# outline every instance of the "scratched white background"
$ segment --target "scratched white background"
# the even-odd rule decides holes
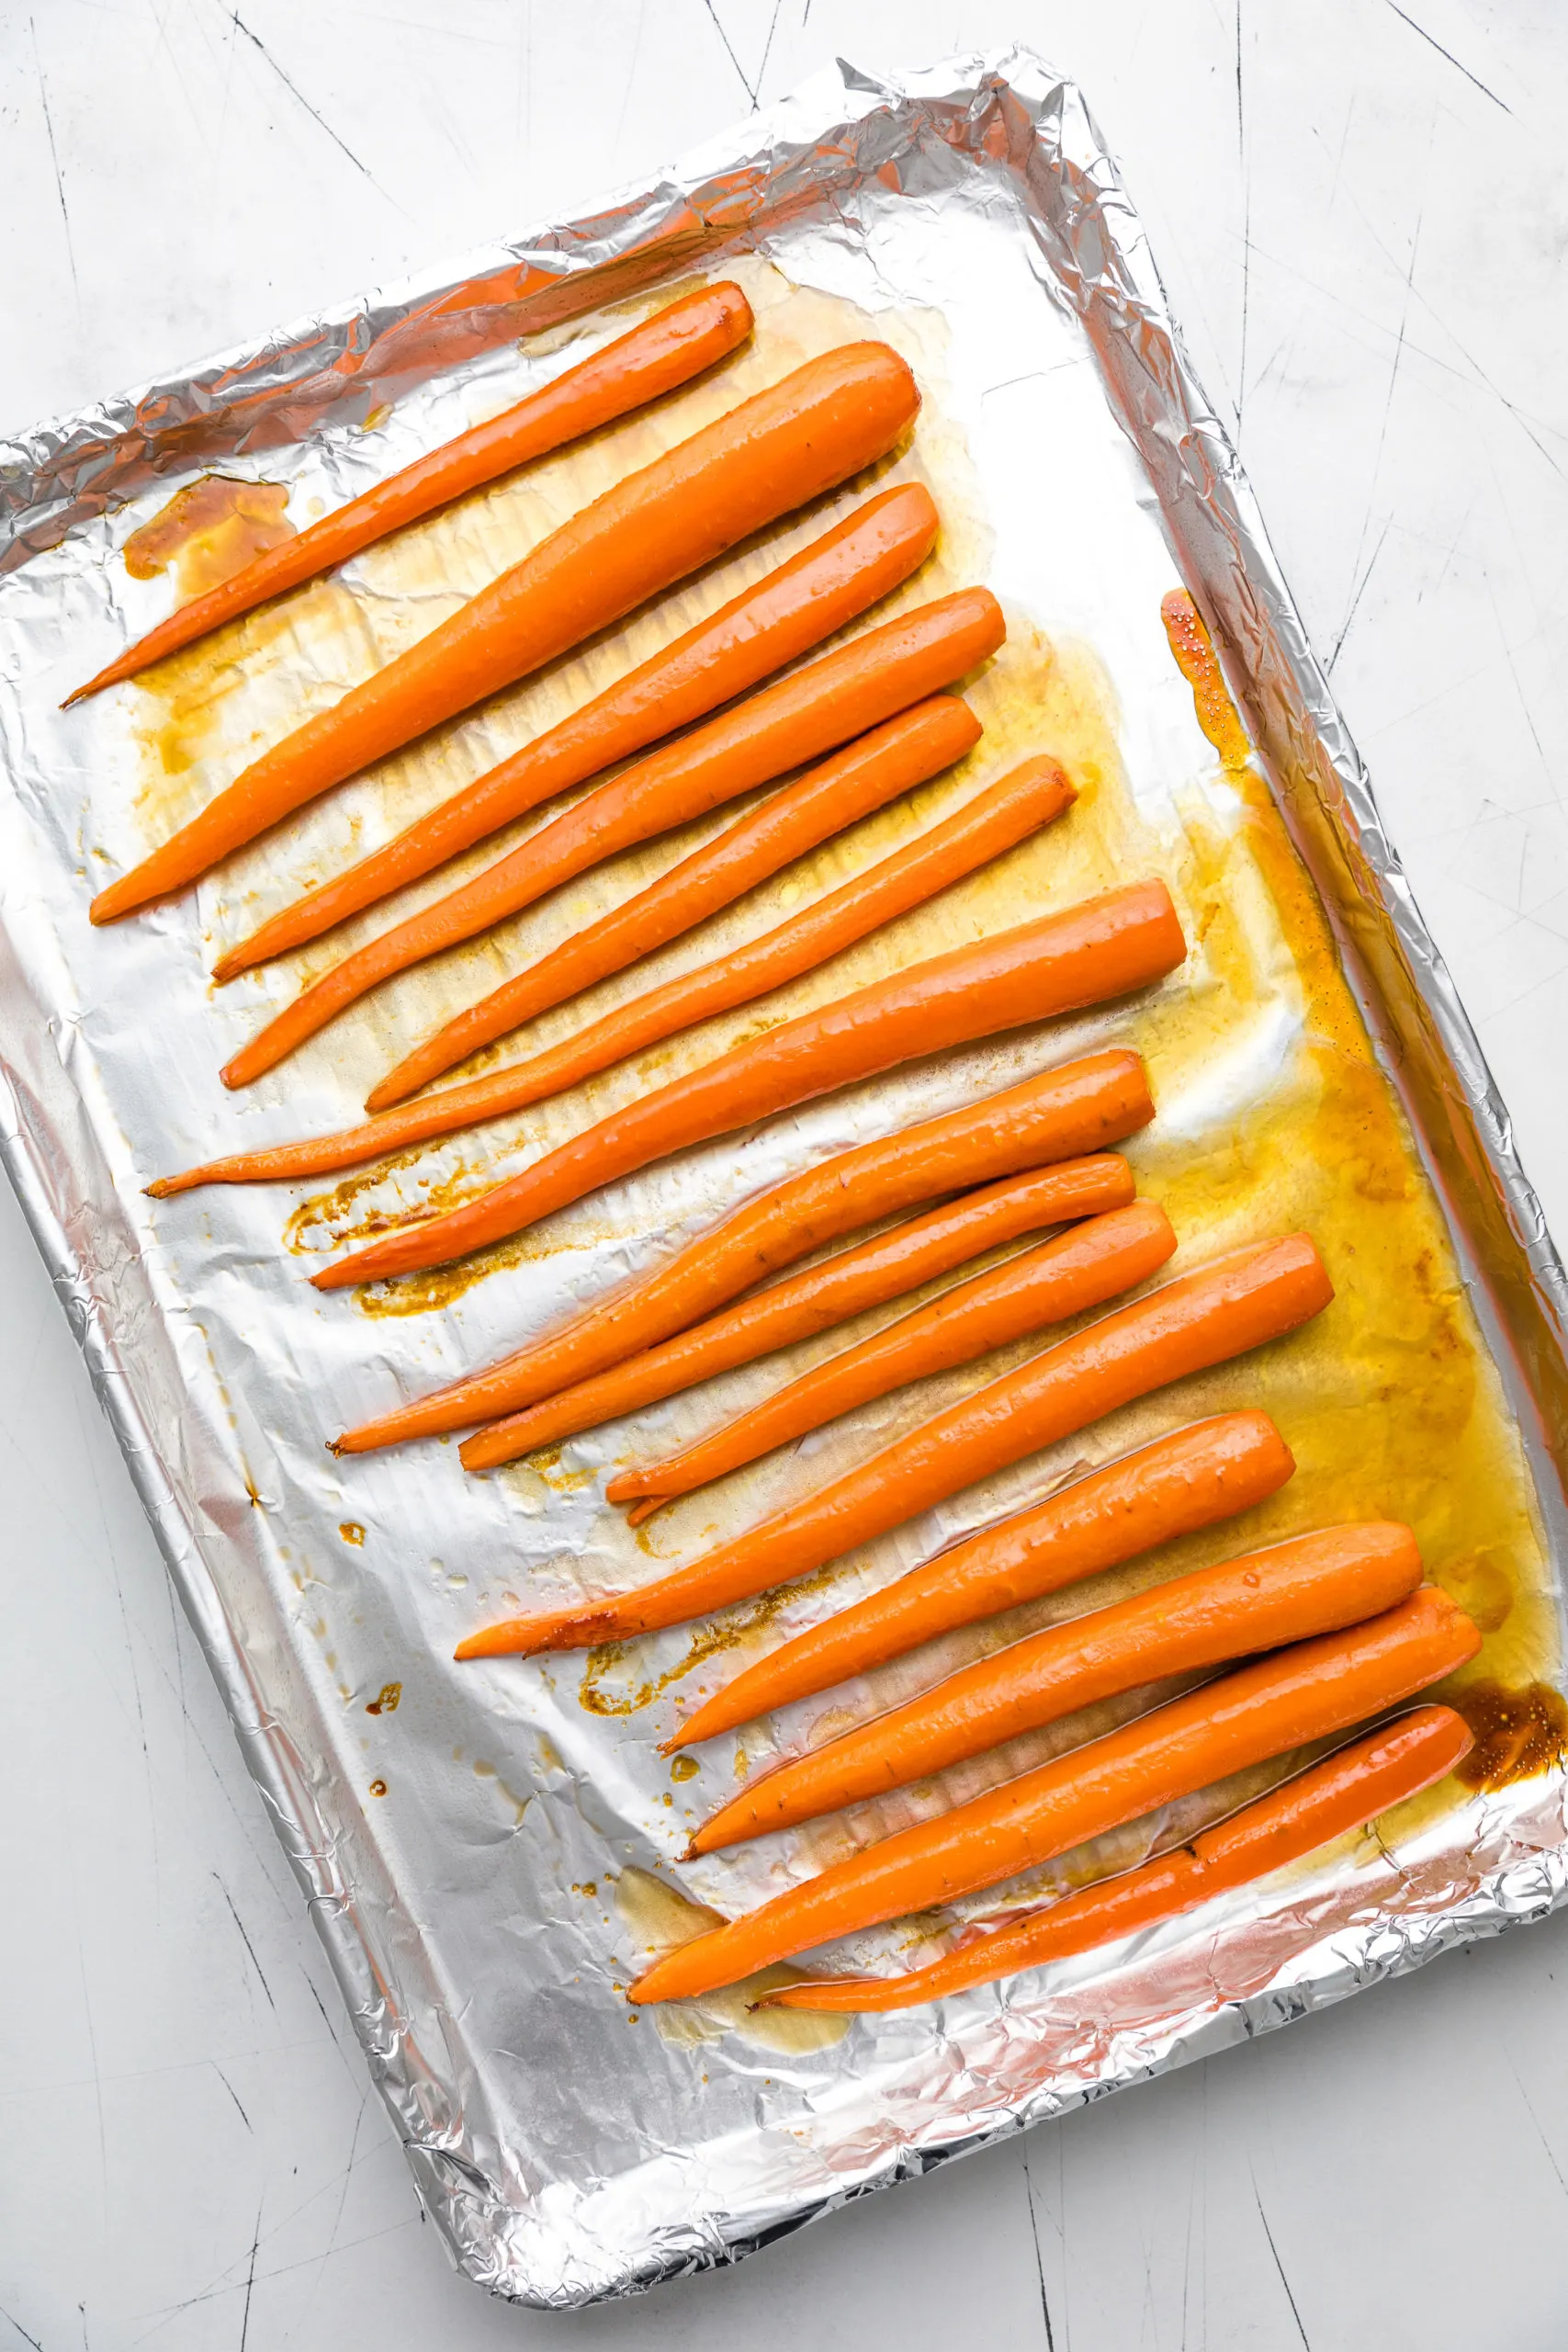
[[[831,61],[911,62],[1021,37],[1078,75],[1122,161],[1206,385],[1231,415],[1289,576],[1357,733],[1423,905],[1479,1026],[1560,1241],[1568,1239],[1568,732],[1562,659],[1568,609],[1567,10],[1549,0],[0,0],[0,430],[21,426],[536,218],[570,214]],[[0,1202],[0,2350],[428,2352],[497,2346],[831,2352],[916,2341],[1026,2352],[1386,2352],[1386,2346],[1559,2352],[1568,2335],[1568,1918],[1449,1960],[1411,1980],[860,2207],[733,2271],[582,2318],[509,2312],[453,2276],[427,2228],[285,1869],[10,1195]]]

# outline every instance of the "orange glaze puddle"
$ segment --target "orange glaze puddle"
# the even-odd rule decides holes
[[[1238,713],[1229,694],[1208,630],[1190,594],[1180,589],[1168,592],[1161,602],[1161,615],[1169,644],[1179,668],[1192,688],[1197,717],[1202,731],[1218,752],[1226,773],[1236,773],[1250,764],[1250,746]]]
[[[261,554],[296,536],[296,527],[286,516],[289,492],[286,485],[209,476],[185,488],[127,539],[122,552],[130,577],[142,582],[172,570],[179,600],[185,603],[226,582]]]
[[[1561,1765],[1568,1752],[1568,1703],[1558,1690],[1540,1680],[1514,1689],[1487,1678],[1472,1682],[1455,1696],[1453,1702],[1473,1733],[1476,1745],[1456,1770],[1456,1777],[1469,1787],[1493,1792]]]

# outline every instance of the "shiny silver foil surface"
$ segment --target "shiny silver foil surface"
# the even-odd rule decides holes
[[[352,1118],[366,1073],[321,1055],[242,1108],[217,1083],[218,1046],[249,1034],[262,996],[229,1007],[205,976],[223,906],[209,891],[104,933],[85,922],[99,843],[124,864],[141,845],[122,816],[134,775],[123,694],[62,717],[61,696],[168,606],[168,586],[129,583],[116,550],[179,484],[218,466],[334,503],[568,364],[602,308],[665,284],[764,264],[794,289],[939,322],[948,390],[990,519],[989,582],[1044,626],[1095,646],[1115,687],[1128,777],[1141,800],[1208,757],[1157,630],[1157,596],[1180,572],[1201,605],[1417,1137],[1530,1461],[1549,1552],[1563,1556],[1564,1282],[1475,1041],[1382,830],[1363,769],[1280,576],[1237,458],[1188,366],[1141,228],[1080,94],[1026,51],[882,80],[843,69],[750,122],[649,188],[31,434],[1,452],[0,1146],[318,1928],[428,2209],[461,2268],[491,2290],[539,2306],[581,2304],[739,2256],[857,2195],[1303,2013],[1472,1938],[1548,1912],[1568,1891],[1563,1776],[1553,1771],[1449,1810],[1392,1851],[1371,1840],[1114,1950],[928,2009],[793,2034],[721,2003],[630,2018],[621,1993],[647,1945],[622,1897],[638,1884],[738,1908],[778,1883],[757,1850],[682,1865],[689,1799],[652,1750],[665,1715],[586,1711],[578,1659],[456,1669],[453,1640],[564,1563],[633,1580],[593,1476],[467,1482],[439,1445],[337,1464],[322,1435],[502,1351],[794,1166],[1027,1075],[1064,1053],[1021,1040],[834,1100],[614,1190],[604,1227],[479,1286],[448,1316],[378,1323],[307,1288],[269,1187],[147,1202],[150,1172]],[[1062,1469],[1030,1464],[885,1546],[881,1574],[1045,1491]],[[1115,1029],[1074,1023],[1073,1050]]]

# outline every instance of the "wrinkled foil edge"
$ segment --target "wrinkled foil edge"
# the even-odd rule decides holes
[[[1240,462],[1186,357],[1140,222],[1080,93],[1025,50],[880,78],[844,65],[702,151],[649,189],[620,194],[590,218],[546,228],[319,316],[0,446],[0,572],[24,565],[94,516],[209,459],[310,439],[506,339],[559,325],[677,270],[758,243],[777,223],[920,150],[1005,173],[1024,194],[1043,293],[1071,311],[1090,335],[1111,408],[1145,463],[1173,553],[1204,611],[1346,953],[1459,1235],[1468,1240],[1477,1306],[1539,1419],[1527,1437],[1561,1489],[1568,1435],[1567,1282],[1513,1146],[1507,1114],[1380,820],[1367,775],[1281,578]],[[491,2290],[542,2308],[595,2301],[745,2255],[868,2192],[1302,2016],[1467,1941],[1545,1915],[1568,1897],[1562,1778],[1482,1810],[1514,1833],[1496,1864],[1444,1909],[1374,1917],[1325,1937],[1259,1988],[1161,2010],[1141,2040],[1120,2032],[1070,2088],[1057,2083],[955,2138],[929,2130],[845,2163],[830,2192],[730,2215],[694,2214],[682,2242],[619,2251],[617,2269],[583,2263],[581,2222],[558,2262],[541,2260],[540,2217],[509,2204],[428,2119],[446,2105],[393,2013],[286,1731],[259,1706],[246,1662],[84,1270],[72,1225],[92,1202],[90,1124],[77,1126],[84,1160],[65,1166],[22,1074],[0,1068],[0,1150],[164,1555],[321,1939],[378,2086],[403,2138],[422,2198],[458,2266]],[[0,993],[15,1004],[33,993],[0,926]]]

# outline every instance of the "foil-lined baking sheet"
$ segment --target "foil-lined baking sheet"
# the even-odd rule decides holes
[[[1564,1282],[1471,1030],[1416,912],[1234,456],[1187,365],[1135,215],[1078,92],[1022,51],[880,81],[849,71],[819,80],[671,174],[584,220],[541,232],[39,429],[0,453],[0,1142],[421,2186],[458,2263],[494,2290],[539,2305],[587,2302],[737,2256],[860,2193],[1536,1915],[1568,1889],[1562,1770],[1413,1808],[1314,1862],[1130,1943],[920,2012],[852,2022],[752,2013],[735,1996],[637,2015],[620,1988],[700,1903],[731,1911],[861,1838],[988,1781],[1111,1719],[1078,1720],[903,1800],[689,1867],[678,1860],[733,1774],[991,1645],[1027,1620],[954,1639],[674,1778],[653,1746],[714,1660],[735,1663],[954,1539],[1151,1434],[1231,1402],[1273,1410],[1303,1463],[1263,1514],[1217,1532],[1185,1564],[1336,1516],[1404,1510],[1489,1639],[1481,1668],[1509,1690],[1560,1681],[1558,1565],[1564,1555]],[[400,982],[242,1099],[226,1095],[220,1062],[340,944],[215,992],[214,951],[793,552],[864,494],[863,482],[572,659],[308,812],[178,904],[105,933],[86,922],[90,894],[271,740],[421,633],[608,481],[816,350],[882,334],[910,358],[926,406],[912,447],[882,477],[930,481],[945,519],[934,563],[897,603],[984,578],[1010,618],[1009,644],[970,695],[987,735],[974,757],[666,952],[660,967],[753,934],[933,821],[1026,751],[1057,752],[1081,786],[1078,808],[1046,836],[764,1006],[491,1132],[319,1193],[268,1187],[153,1205],[150,1175],[248,1145],[347,1124],[392,1052],[727,820],[724,813],[599,873],[505,931]],[[1341,1298],[1315,1335],[1182,1387],[1021,1465],[856,1556],[835,1579],[688,1631],[582,1659],[453,1667],[454,1641],[527,1596],[622,1588],[751,1521],[1024,1352],[879,1403],[661,1518],[641,1547],[602,1499],[608,1468],[692,1436],[774,1377],[770,1366],[617,1425],[499,1477],[466,1480],[442,1444],[337,1464],[321,1441],[547,1328],[783,1174],[1107,1042],[1148,1057],[1159,1116],[1127,1147],[1183,1238],[1176,1266],[1304,1221],[1321,1232]],[[648,1083],[779,1017],[960,940],[1150,870],[1165,873],[1195,944],[1189,968],[1134,1008],[1114,1008],[898,1073],[643,1174],[540,1227],[526,1248],[400,1295],[321,1297],[305,1283],[313,1252],[520,1164]],[[758,313],[754,345],[703,384],[300,592],[143,684],[61,715],[61,697],[169,606],[168,577],[128,575],[124,543],[181,485],[209,473],[283,486],[296,525],[493,412],[694,278],[739,275]],[[1161,630],[1161,595],[1183,577],[1209,619],[1260,757],[1226,768],[1201,735]],[[1031,1889],[1134,1859],[1235,1800],[1237,1788],[1133,1826]],[[851,1958],[880,1968],[927,1956],[908,1926],[858,1940]]]

